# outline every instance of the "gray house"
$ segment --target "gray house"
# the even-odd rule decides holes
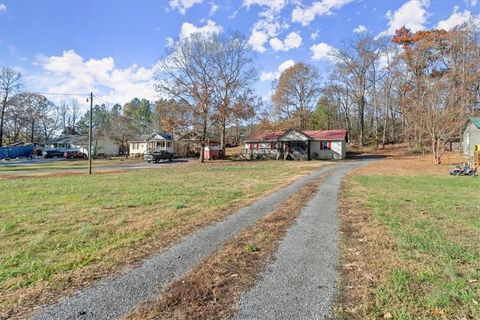
[[[480,117],[469,117],[469,121],[467,126],[463,134],[463,151],[464,155],[469,157],[473,157],[474,153],[474,148],[476,144],[480,145]]]

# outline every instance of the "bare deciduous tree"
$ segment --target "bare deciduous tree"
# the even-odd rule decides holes
[[[181,39],[174,44],[168,51],[168,55],[160,61],[158,70],[156,74],[156,90],[161,94],[166,95],[179,101],[187,106],[194,122],[193,125],[197,125],[200,129],[202,139],[201,144],[200,161],[204,163],[204,153],[207,137],[207,131],[211,124],[212,117],[215,112],[214,107],[216,75],[215,68],[216,55],[220,48],[217,41],[217,35],[209,33],[196,33],[187,38]]]
[[[252,66],[252,51],[250,46],[245,38],[239,34],[235,33],[224,36],[218,36],[217,41],[220,49],[216,51],[215,60],[215,67],[217,73],[215,85],[215,92],[217,104],[216,113],[216,118],[219,123],[220,131],[220,140],[222,149],[225,149],[225,143],[226,129],[228,122],[231,118],[239,119],[244,117],[250,113],[252,104],[248,103],[250,100],[249,95],[253,97],[253,92],[251,88],[257,79],[257,72]]]
[[[370,79],[368,77],[373,67],[378,60],[380,55],[377,42],[369,36],[361,38],[342,49],[333,50],[332,55],[336,61],[336,72],[343,75],[344,84],[349,87],[348,91],[357,106],[358,136],[359,144],[363,146],[365,138],[365,112],[367,104],[367,91]]]
[[[278,114],[287,119],[297,123],[298,129],[305,129],[307,125],[309,115],[317,103],[317,99],[320,93],[320,81],[318,71],[314,66],[302,63],[297,63],[284,71],[281,75],[277,83],[274,84],[275,88],[272,98],[274,109]]]
[[[435,163],[440,164],[446,144],[458,137],[465,120],[467,113],[476,102],[476,94],[471,89],[480,79],[478,71],[478,44],[475,37],[469,37],[469,29],[454,30],[449,32],[442,30],[419,31],[412,34],[408,29],[402,28],[396,32],[393,41],[403,46],[401,57],[405,64],[405,71],[408,78],[405,84],[405,94],[402,100],[402,109],[415,138],[420,141],[427,140],[430,144]],[[475,53],[470,55],[466,52],[466,48]]]
[[[0,148],[3,144],[4,129],[5,113],[7,107],[11,104],[13,99],[19,90],[23,86],[21,79],[22,77],[20,73],[10,68],[2,68],[0,71],[0,101],[1,105],[0,122]]]

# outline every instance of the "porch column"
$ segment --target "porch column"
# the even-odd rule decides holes
[[[311,154],[310,156],[311,150],[311,140],[308,140],[308,146],[307,148],[308,152],[307,150],[308,154],[307,159],[310,160],[311,160]]]

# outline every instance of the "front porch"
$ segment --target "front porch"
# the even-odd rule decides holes
[[[159,151],[166,151],[172,153],[173,153],[173,145],[172,141],[159,140],[155,139],[150,139],[146,141],[146,150],[149,151],[154,151],[152,150]]]

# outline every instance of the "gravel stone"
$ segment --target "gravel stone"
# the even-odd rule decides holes
[[[242,295],[238,304],[235,319],[329,319],[333,318],[331,307],[334,297],[339,276],[336,269],[339,256],[338,244],[339,240],[339,222],[337,214],[338,194],[343,178],[348,171],[359,166],[361,162],[347,162],[336,167],[320,186],[315,196],[303,210],[296,222],[288,231],[272,261],[267,267],[262,277],[253,288]]]
[[[323,168],[288,185],[282,189],[229,216],[224,220],[214,225],[205,228],[191,235],[184,238],[179,242],[163,251],[144,260],[140,266],[114,275],[99,281],[91,287],[80,291],[70,297],[62,298],[57,304],[50,306],[44,306],[32,319],[111,319],[118,318],[132,310],[138,303],[154,299],[162,288],[171,281],[185,274],[238,233],[278,207],[285,200],[303,186],[324,174],[328,172],[344,171],[344,163]],[[340,178],[342,174],[334,174]]]

